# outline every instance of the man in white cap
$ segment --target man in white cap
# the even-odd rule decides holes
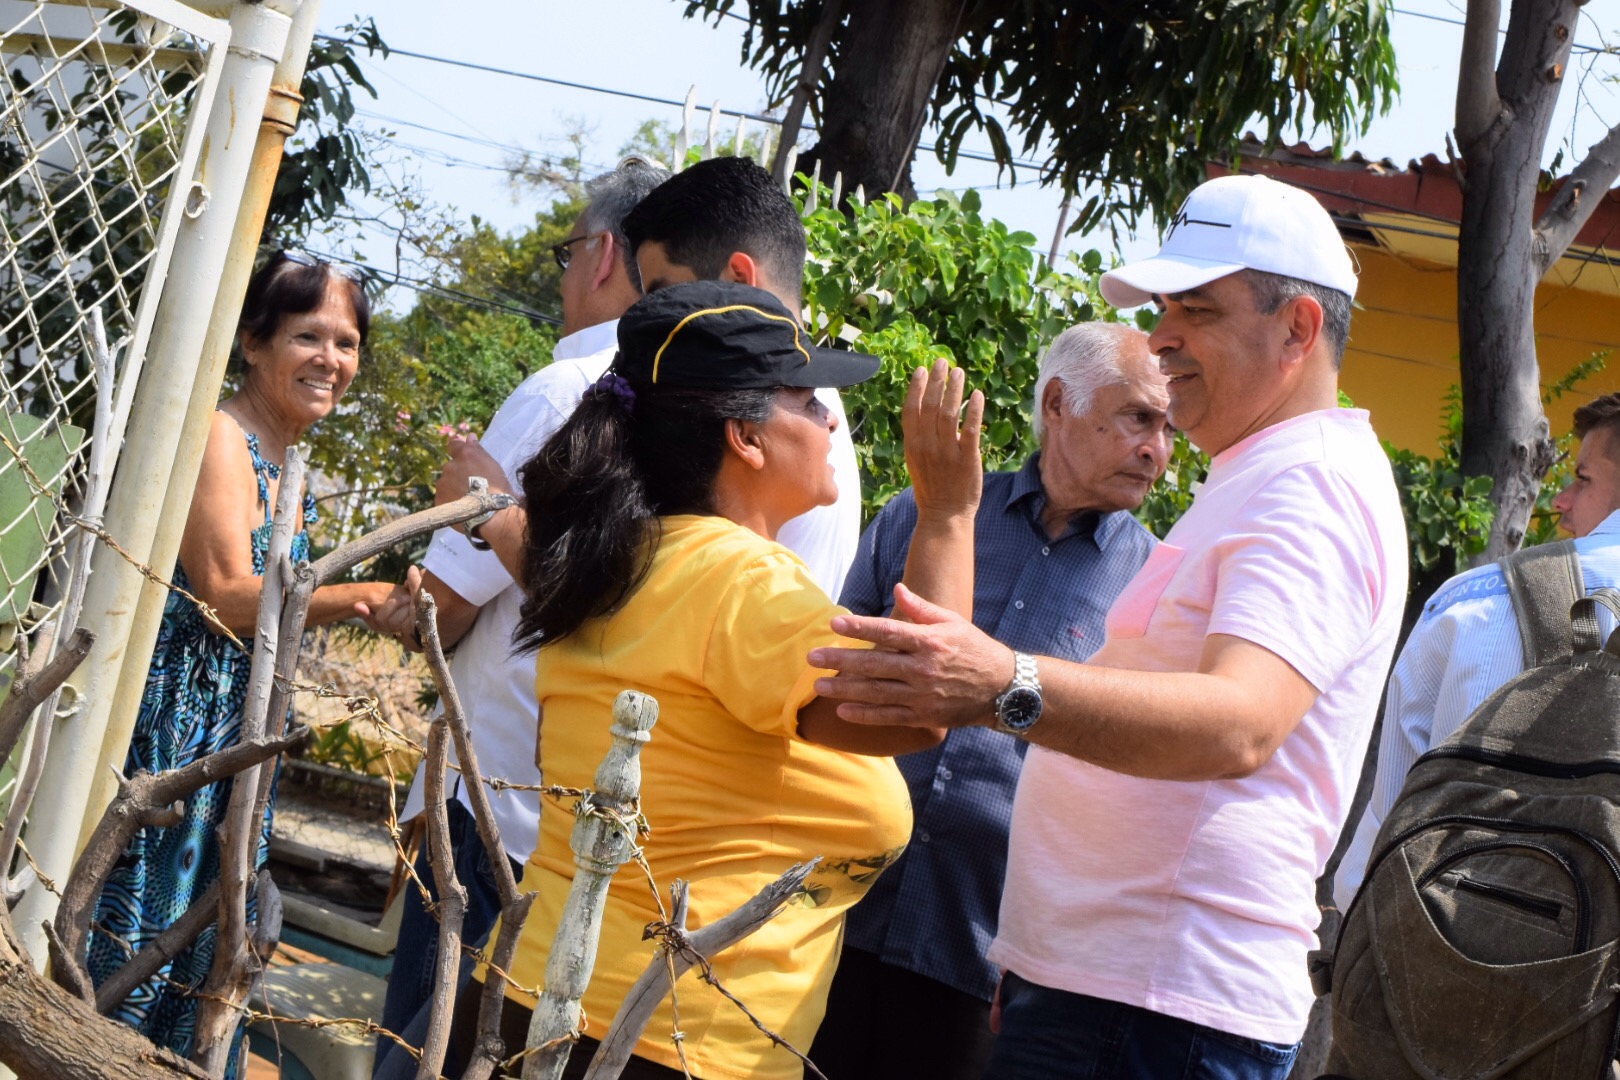
[[[999,1033],[987,1078],[1180,1078],[1186,1076],[1279,1080],[1289,1071],[1312,999],[1305,963],[1318,920],[1313,888],[1345,819],[1394,647],[1407,585],[1405,531],[1393,476],[1364,412],[1337,408],[1337,378],[1357,279],[1331,218],[1310,195],[1263,177],[1229,176],[1199,186],[1174,217],[1158,256],[1105,274],[1101,290],[1119,308],[1153,302],[1162,314],[1149,342],[1169,380],[1169,419],[1213,460],[1194,503],[1109,610],[1104,646],[1084,665],[1018,653],[898,587],[895,614],[909,622],[841,616],[834,628],[879,648],[814,650],[811,665],[840,672],[816,684],[847,719],[871,723],[995,727],[1032,742],[1015,800],[1006,883],[991,960],[1003,967]]]

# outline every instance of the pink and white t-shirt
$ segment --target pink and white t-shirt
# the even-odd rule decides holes
[[[1089,663],[1145,671],[1195,671],[1208,633],[1238,636],[1281,656],[1321,692],[1311,710],[1265,765],[1245,779],[1181,783],[1130,777],[1037,747],[1030,748],[1017,791],[999,929],[988,958],[1040,985],[1136,1005],[1253,1039],[1290,1044],[1301,1038],[1312,999],[1305,963],[1319,919],[1313,888],[1346,818],[1397,636],[1407,585],[1406,533],[1391,470],[1363,411],[1335,409],[1301,415],[1263,430],[1217,455],[1196,500],[1109,610],[1105,643]]]

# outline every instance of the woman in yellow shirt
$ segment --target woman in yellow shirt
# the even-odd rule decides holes
[[[806,893],[746,941],[712,958],[715,976],[764,1023],[799,1048],[808,1048],[824,1009],[844,913],[902,850],[911,829],[907,789],[889,756],[935,744],[941,731],[865,727],[840,720],[832,702],[815,697],[808,650],[839,641],[828,622],[840,609],[819,590],[796,555],[773,541],[783,523],[837,496],[828,456],[834,421],[813,389],[851,385],[876,372],[874,357],[811,346],[789,313],[769,293],[736,283],[698,282],[662,289],[637,303],[619,323],[619,357],[522,474],[529,532],[523,576],[528,588],[518,646],[538,647],[539,759],[548,784],[587,788],[608,746],[612,701],[628,687],[658,700],[661,714],[641,755],[641,802],[652,828],[643,852],[661,888],[680,878],[690,882],[688,926],[697,928],[735,909],[793,864],[820,856]],[[908,455],[928,474],[923,502],[939,511],[920,525],[907,585],[967,616],[971,602],[971,528],[979,481],[977,441],[983,399],[974,393],[958,433],[961,376],[940,366],[913,379],[906,410]],[[685,1059],[698,1079],[798,1080],[803,1067],[711,988],[689,977],[677,985]],[[549,812],[520,888],[538,893],[513,964],[502,1028],[509,1054],[521,1046],[535,997],[514,987],[538,987],[572,876],[571,815]],[[596,964],[583,1005],[593,1024],[605,1024],[655,952],[641,935],[660,913],[643,874],[622,871],[609,888]],[[668,998],[637,1047],[626,1078],[681,1077]],[[451,1061],[465,1060],[474,1042],[477,985],[460,998]],[[582,1075],[596,1044],[583,1038],[565,1076]]]

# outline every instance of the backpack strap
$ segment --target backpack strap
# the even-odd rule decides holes
[[[1527,670],[1571,654],[1574,643],[1571,621],[1571,607],[1585,596],[1584,579],[1573,540],[1537,546],[1514,553],[1500,562],[1512,602],[1522,642],[1524,665]]]

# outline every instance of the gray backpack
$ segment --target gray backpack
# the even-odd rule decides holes
[[[1451,737],[1418,759],[1375,842],[1364,883],[1343,921],[1331,973],[1333,1050],[1326,1071],[1359,1080],[1596,1080],[1609,1077],[1620,1038],[1620,631],[1604,643],[1596,613],[1599,602],[1620,616],[1620,594],[1608,588],[1586,599],[1572,543],[1521,551],[1502,564],[1524,642],[1526,670],[1486,699]]]

